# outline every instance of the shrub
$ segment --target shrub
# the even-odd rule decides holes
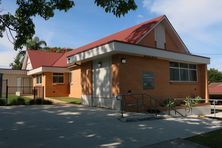
[[[165,107],[170,108],[170,109],[175,108],[176,104],[174,99],[168,99],[164,101],[164,103]]]
[[[18,98],[15,98],[11,100],[10,101],[8,105],[25,105],[26,103],[25,104],[25,99],[21,97],[16,97]]]
[[[193,102],[191,97],[186,97],[184,101],[185,103],[185,110],[188,110],[188,112],[192,111],[193,103],[195,102]]]
[[[6,105],[6,100],[4,99],[0,99],[0,106],[2,106]]]
[[[21,97],[18,97],[17,100],[17,105],[25,105],[26,103],[25,104],[25,99]]]
[[[193,103],[196,104],[200,103],[202,100],[203,99],[199,96],[198,96],[193,99]]]
[[[52,101],[48,100],[40,99],[42,98],[36,98],[38,99],[33,100],[35,99],[30,100],[29,104],[32,105],[40,105],[44,104],[45,105],[49,105],[53,104]]]
[[[53,103],[53,102],[49,100],[45,100],[44,99],[43,104],[48,105],[54,104]]]

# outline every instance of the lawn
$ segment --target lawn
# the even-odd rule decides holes
[[[68,97],[55,97],[51,98],[54,99],[66,102],[72,104],[81,104],[81,99],[80,98]]]
[[[210,132],[195,136],[188,138],[187,139],[187,140],[203,145],[213,148],[220,148],[222,145],[222,129],[218,129],[220,130],[217,130]]]

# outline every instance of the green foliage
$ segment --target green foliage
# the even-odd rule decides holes
[[[3,32],[7,31],[11,36],[13,40],[14,48],[16,50],[20,48],[21,49],[23,45],[25,45],[27,40],[32,39],[32,38],[35,33],[35,26],[33,22],[33,17],[38,16],[42,17],[43,19],[47,20],[54,16],[54,14],[56,10],[63,11],[67,12],[70,9],[75,6],[74,1],[72,0],[17,0],[16,3],[18,6],[17,10],[16,10],[15,14],[8,13],[2,14],[0,14],[0,37],[3,37]],[[134,0],[95,0],[95,4],[100,7],[104,8],[106,13],[112,13],[117,17],[123,16],[131,10],[136,10],[137,6]],[[15,34],[15,36],[13,36],[13,31]],[[0,4],[1,4],[1,0],[0,0]]]
[[[27,49],[35,50],[39,50],[44,48],[41,46],[47,46],[47,43],[44,41],[39,39],[39,37],[35,36],[33,39],[29,39],[27,40],[25,45]]]
[[[66,103],[75,104],[81,104],[82,103],[80,98],[66,97],[53,97],[53,99],[54,99],[66,102]]]
[[[184,101],[185,103],[185,110],[189,111],[188,112],[192,111],[192,108],[194,103],[191,97],[186,97]]]
[[[197,104],[201,102],[202,100],[203,99],[199,96],[196,96],[196,97],[192,99],[193,103],[193,104]]]
[[[165,106],[170,109],[175,108],[176,104],[174,99],[168,99],[164,101]]]
[[[25,99],[21,97],[16,97],[18,98],[11,99],[8,103],[8,105],[26,105]]]
[[[45,99],[38,98],[34,100],[35,99],[31,99],[26,97],[11,95],[10,95],[8,99],[8,103],[6,105],[6,101],[4,99],[0,99],[0,106],[9,105],[35,105],[33,104],[40,105],[49,105],[53,104],[52,101],[48,100],[43,100]]]
[[[212,68],[208,70],[208,79],[209,83],[216,82],[222,82],[222,72],[221,72],[216,69]]]
[[[6,103],[5,99],[0,99],[0,106],[2,106],[6,105]]]
[[[45,41],[41,40],[36,36],[32,39],[27,40],[25,45],[27,49],[35,50],[39,50],[43,49],[42,46],[42,45],[46,46],[48,44]],[[17,70],[23,69],[22,68],[22,67],[24,59],[26,52],[25,50],[20,50],[14,60],[10,65],[11,68]]]
[[[21,58],[19,54],[18,52],[18,54],[14,60],[13,63],[10,64],[10,67],[15,70],[21,70],[23,62],[23,60],[21,60]]]
[[[112,13],[116,16],[119,17],[123,16],[129,12],[131,10],[136,10],[137,8],[137,6],[134,0],[95,0],[96,5],[101,7],[104,8],[105,12],[108,13]]]
[[[62,53],[67,52],[73,50],[69,48],[53,47],[44,47],[43,50],[46,50],[52,52]]]
[[[47,20],[52,17],[54,16],[55,9],[56,10],[60,10],[60,11],[64,10],[65,12],[67,11],[74,6],[74,2],[71,0],[49,0],[51,1],[45,0],[17,0],[16,2],[18,6],[18,7],[14,15],[9,13],[0,15],[0,37],[4,36],[3,35],[3,32],[7,30],[9,31],[12,36],[11,32],[15,32],[16,34],[14,37],[14,49],[16,50],[24,45],[29,38],[30,40],[35,33],[35,26],[32,19],[33,16],[39,16]]]
[[[22,97],[18,96],[14,96],[16,97],[10,98],[8,100],[8,104],[6,105],[26,105],[26,100]]]

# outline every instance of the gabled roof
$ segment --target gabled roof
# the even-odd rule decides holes
[[[83,53],[86,51],[90,51],[90,50],[104,45],[113,42],[119,42],[134,45],[138,45],[140,41],[152,31],[155,27],[161,23],[166,20],[169,24],[168,26],[171,27],[176,36],[177,36],[186,49],[188,54],[191,55],[180,38],[179,36],[174,29],[165,15],[163,15],[145,22],[115,33],[103,38],[73,50],[65,53],[61,53],[42,51],[28,50],[28,56],[25,58],[29,57],[31,61],[32,67],[34,69],[42,66],[61,67],[67,67],[67,58],[73,56],[80,54],[78,53]],[[27,64],[27,59],[26,62]]]
[[[119,41],[128,43],[135,44],[142,38],[143,38],[145,34],[151,30],[153,26],[162,20],[165,16],[161,16],[156,18],[155,18],[140,24],[134,26],[121,31],[108,36],[91,43],[88,44],[73,50],[69,52],[68,53],[67,55],[68,57],[74,55],[78,53],[83,52],[95,47],[102,45],[106,43],[108,43],[112,41]]]
[[[209,84],[209,94],[217,94],[220,95],[218,94],[222,95],[222,82],[218,82],[220,83],[213,83]]]
[[[27,53],[29,58],[31,62],[32,67],[33,69],[43,66],[54,66],[54,64],[66,53],[61,53],[51,52],[40,50],[27,50]],[[66,64],[64,65],[61,64],[61,66],[66,66]]]
[[[64,53],[53,65],[53,66],[58,67],[67,67],[67,58],[68,52]]]

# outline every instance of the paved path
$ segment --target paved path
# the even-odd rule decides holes
[[[82,148],[105,147],[141,147],[177,138],[183,138],[220,128],[221,124],[221,121],[210,119],[177,118],[171,118],[156,120],[133,122],[122,122],[117,119],[117,112],[110,110],[71,105],[52,105],[50,106],[29,106],[7,107],[0,107],[0,148],[5,147],[16,148],[20,147],[25,148],[47,147],[60,148],[67,148],[78,147]]]

